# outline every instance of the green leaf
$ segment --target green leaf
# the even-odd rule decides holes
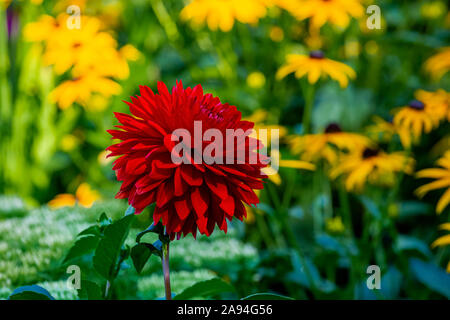
[[[190,287],[186,289],[181,293],[175,296],[173,300],[186,300],[200,297],[202,298],[206,298],[222,293],[231,292],[235,292],[235,288],[228,283],[218,278],[208,280],[199,282]]]
[[[434,291],[438,292],[450,300],[450,275],[440,268],[434,265],[415,258],[410,258],[409,262],[411,270],[416,279],[429,288]]]
[[[419,239],[411,236],[399,235],[396,242],[396,249],[400,251],[411,250],[415,250],[423,254],[424,256],[429,257],[432,255],[426,243]]]
[[[65,263],[71,260],[78,258],[95,250],[100,240],[99,236],[95,236],[89,235],[91,236],[84,236],[76,240],[75,244],[72,247],[69,251],[64,260],[63,263]]]
[[[8,298],[10,300],[55,300],[55,299],[47,290],[42,287],[36,285],[32,285],[30,286],[26,286],[20,287],[14,290]]]
[[[104,236],[100,241],[95,251],[95,254],[93,258],[94,269],[103,277],[108,280],[112,280],[115,275],[115,270],[118,259],[121,253],[121,249],[127,236],[132,223],[135,217],[134,215],[128,215],[109,225],[105,229]]]
[[[311,288],[311,280],[315,288],[325,293],[329,293],[337,289],[336,288],[335,284],[330,281],[326,279],[322,279],[318,269],[314,263],[311,259],[306,257],[302,259],[296,251],[291,254],[292,265],[294,270],[286,275],[287,280],[294,282],[303,286],[307,288]]]
[[[86,280],[82,280],[81,283],[81,288],[77,290],[78,292],[78,297],[82,300],[103,300],[103,297],[101,289],[99,285],[98,285],[94,282]]]
[[[78,237],[88,235],[96,236],[100,236],[100,229],[98,225],[93,225],[82,231],[76,236]]]
[[[429,204],[419,201],[404,201],[400,203],[399,204],[399,217],[402,218],[414,218],[421,215],[425,215],[429,214],[433,211],[433,207]]]
[[[150,249],[144,244],[138,244],[132,248],[131,251],[131,257],[136,270],[138,273],[142,273],[141,272],[152,253]]]
[[[240,300],[294,300],[293,298],[287,297],[282,295],[270,293],[256,293],[243,298]]]
[[[376,203],[367,197],[363,196],[359,197],[359,198],[361,202],[365,208],[374,218],[379,219],[380,219],[382,215]]]

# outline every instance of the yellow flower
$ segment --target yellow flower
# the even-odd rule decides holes
[[[389,154],[377,149],[365,148],[367,149],[352,153],[343,157],[338,165],[333,168],[330,173],[330,177],[334,179],[342,175],[345,175],[345,186],[348,191],[353,191],[358,192],[362,191],[367,183],[384,186],[392,186],[395,180],[395,174],[401,172],[411,174],[413,170],[414,160],[406,156],[401,152],[396,152]]]
[[[194,25],[202,25],[206,22],[209,28],[210,29],[216,31],[219,27],[221,31],[227,32],[231,30],[236,20],[245,24],[256,24],[258,20],[266,16],[267,12],[267,8],[271,5],[272,0],[248,0],[244,1],[240,0],[194,0],[182,10],[180,16],[182,20],[191,20]]]
[[[446,246],[450,245],[450,234],[449,234],[442,236],[435,240],[431,245],[432,248],[440,247],[442,246]],[[439,227],[440,230],[450,231],[450,223],[443,223],[445,224],[441,224]],[[447,273],[450,273],[450,262],[449,262],[446,269]]]
[[[95,69],[97,73],[107,76],[123,79],[129,76],[127,60],[135,60],[139,58],[139,53],[132,45],[126,45],[119,50],[117,48],[117,41],[108,33],[101,30],[101,21],[94,17],[82,16],[80,22],[80,28],[68,28],[67,23],[68,16],[64,14],[60,14],[56,19],[50,16],[43,15],[38,21],[27,24],[24,31],[24,38],[31,42],[45,41],[46,47],[43,58],[44,64],[49,65],[53,65],[56,73],[61,74],[73,67],[74,77],[88,73]]]
[[[267,147],[271,146],[272,136],[272,130],[278,130],[278,138],[282,138],[287,134],[287,130],[285,127],[278,125],[270,125],[265,123],[268,117],[268,112],[262,109],[259,109],[252,114],[248,117],[247,117],[242,120],[253,122],[254,124],[254,132],[250,136],[261,140],[262,144]],[[265,132],[268,134],[263,134]]]
[[[82,183],[77,189],[75,195],[69,194],[59,194],[52,200],[48,203],[49,207],[53,209],[61,208],[62,207],[73,206],[77,203],[82,206],[88,208],[92,206],[94,202],[100,199],[100,194],[96,191],[91,189],[91,187],[86,183]]]
[[[276,75],[279,80],[291,73],[295,73],[296,78],[301,78],[307,75],[310,84],[315,84],[321,76],[328,76],[339,82],[340,86],[344,88],[348,86],[349,79],[353,79],[356,78],[356,74],[354,70],[346,64],[325,58],[324,54],[320,51],[312,51],[309,55],[291,54],[287,56],[287,63],[279,69]]]
[[[373,120],[373,124],[367,126],[365,130],[368,136],[374,140],[378,142],[390,142],[393,137],[396,133],[396,129],[392,122],[387,121],[380,117],[374,115]]]
[[[450,93],[449,93],[442,89],[440,89],[434,92],[429,92],[424,90],[420,90],[416,91],[416,96],[418,100],[423,101],[427,104],[430,113],[434,115],[438,120],[446,120],[450,121]]]
[[[363,16],[364,12],[364,8],[362,5],[360,0],[276,0],[277,4],[288,11],[299,20],[302,20],[310,18],[311,23],[313,27],[318,28],[322,27],[327,22],[333,25],[343,28],[347,27],[351,18],[358,18]]]
[[[32,42],[46,41],[52,37],[57,30],[59,30],[61,21],[56,19],[51,16],[47,15],[42,15],[38,21],[28,23],[24,28],[23,33],[25,40]]]
[[[379,117],[375,116],[373,119],[374,123],[366,127],[366,132],[369,137],[377,142],[386,143],[390,142],[392,138],[396,135],[398,135],[402,144],[405,148],[409,148],[411,145],[411,137],[409,129],[403,127],[399,127],[395,125],[392,121],[387,121]]]
[[[259,89],[265,85],[266,80],[264,74],[260,72],[253,72],[249,74],[246,81],[248,86],[254,89]]]
[[[446,73],[450,70],[450,47],[446,47],[441,49],[439,53],[435,54],[426,61],[424,66],[426,71],[431,74],[431,75],[435,80],[439,80]]]
[[[292,136],[288,138],[288,142],[294,154],[299,154],[304,161],[315,162],[323,159],[332,164],[336,163],[340,153],[344,152],[360,150],[372,145],[372,142],[366,137],[359,134],[347,132],[343,132],[337,124],[331,123],[333,124],[328,125],[324,132],[319,134],[312,134],[301,136]]]
[[[121,88],[119,84],[112,80],[95,74],[94,72],[85,76],[75,79],[65,81],[53,90],[50,94],[50,100],[57,103],[61,109],[66,109],[75,103],[77,103],[84,107],[88,107],[87,103],[91,100],[92,93],[99,93],[106,97],[119,94],[121,92]]]
[[[450,151],[447,151],[442,158],[437,161],[437,165],[442,168],[435,168],[425,169],[420,171],[416,174],[417,178],[426,178],[435,179],[435,181],[424,185],[420,187],[416,190],[416,194],[420,197],[422,197],[430,191],[433,190],[446,188],[444,193],[438,202],[436,207],[436,211],[439,215],[447,207],[450,202]]]
[[[337,216],[332,218],[326,219],[325,224],[326,222],[326,228],[328,232],[333,233],[342,233],[345,229],[344,225],[340,216]]]
[[[60,144],[61,149],[66,152],[69,152],[76,148],[79,143],[79,138],[74,135],[71,134],[67,134],[62,137]]]
[[[418,90],[415,95],[418,100],[411,101],[409,105],[402,107],[397,110],[393,120],[394,125],[404,130],[407,130],[415,143],[418,142],[423,133],[428,133],[439,125],[442,120],[448,118],[448,105],[447,101],[442,100],[440,93],[430,93],[422,90]]]
[[[0,0],[0,8],[5,9],[8,7],[11,2],[11,0]]]
[[[270,31],[269,36],[272,41],[277,42],[281,42],[284,38],[284,32],[282,28],[275,26],[270,29]]]

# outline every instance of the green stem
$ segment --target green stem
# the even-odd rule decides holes
[[[175,42],[179,37],[179,33],[176,24],[171,17],[164,5],[162,0],[150,0],[150,4],[158,20],[163,27],[168,38],[170,42]]]
[[[171,287],[170,282],[170,278],[169,257],[169,242],[163,244],[163,250],[162,265],[164,277],[165,293],[166,300],[172,300]]]
[[[312,109],[314,104],[315,92],[315,87],[313,86],[308,83],[303,86],[303,93],[305,101],[305,106],[304,110],[302,123],[303,127],[303,133],[306,134],[310,134],[311,132]]]
[[[351,215],[349,197],[344,185],[342,181],[339,181],[338,184],[339,184],[338,189],[341,208],[341,212],[347,232],[353,239],[353,227]]]
[[[255,212],[254,214],[256,223],[261,235],[264,242],[268,248],[274,248],[275,244],[272,238],[270,231],[264,218],[264,217],[259,214]]]

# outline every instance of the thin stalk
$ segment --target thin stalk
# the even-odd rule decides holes
[[[162,0],[150,0],[150,4],[158,20],[163,27],[167,36],[170,41],[174,43],[179,37],[179,33],[176,24],[168,12]]]
[[[170,278],[169,257],[169,242],[168,242],[164,244],[163,245],[163,250],[162,265],[164,277],[165,292],[166,300],[172,300],[171,287],[170,282]]]
[[[349,235],[353,238],[353,228],[350,209],[350,204],[348,194],[342,181],[338,181],[338,189],[340,201],[341,208],[341,212],[344,222],[346,228]]]
[[[303,87],[303,93],[305,101],[305,106],[304,110],[302,123],[303,127],[303,134],[307,134],[311,133],[311,126],[312,110],[314,102],[315,94],[315,88],[312,84],[306,83]]]

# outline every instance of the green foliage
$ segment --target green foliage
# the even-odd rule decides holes
[[[95,251],[95,254],[93,260],[93,264],[96,271],[107,280],[112,280],[116,277],[118,272],[117,261],[120,256],[124,260],[122,249],[124,243],[134,219],[134,215],[127,215],[121,219],[105,227],[104,235],[101,238]],[[119,263],[120,266],[121,261]]]
[[[192,286],[186,289],[182,292],[174,297],[175,300],[186,300],[193,299],[201,297],[202,298],[206,298],[218,295],[218,294],[225,293],[234,292],[235,288],[228,283],[220,279],[215,278],[215,279],[208,280],[200,282],[198,282]]]
[[[450,299],[450,277],[445,271],[438,267],[430,263],[425,262],[417,259],[412,259],[409,261],[413,275],[417,278],[418,282],[419,281],[434,291],[438,292],[444,296],[448,299]]]
[[[278,294],[268,293],[256,293],[243,298],[240,300],[293,300],[292,298],[284,296]]]

